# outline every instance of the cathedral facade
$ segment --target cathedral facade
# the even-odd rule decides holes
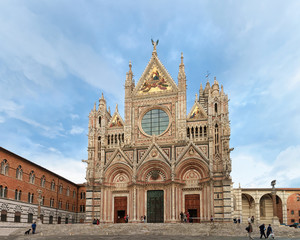
[[[86,222],[98,217],[101,222],[111,223],[124,222],[124,216],[129,215],[129,222],[139,222],[142,216],[146,216],[146,222],[180,222],[180,212],[188,212],[193,222],[209,221],[212,215],[215,221],[232,221],[232,190],[230,148],[230,125],[228,107],[228,97],[224,92],[215,78],[212,85],[207,81],[205,88],[201,85],[192,108],[187,110],[186,90],[187,82],[182,54],[178,75],[178,85],[172,78],[157,56],[156,43],[152,42],[154,46],[151,58],[137,84],[134,82],[131,62],[125,79],[125,91],[124,120],[120,114],[117,107],[112,115],[108,109],[105,97],[101,96],[98,107],[94,106],[89,115],[88,152],[86,178]]]

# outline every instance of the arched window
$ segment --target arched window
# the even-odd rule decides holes
[[[69,187],[67,187],[66,194],[68,197],[70,195],[70,191]]]
[[[204,137],[208,136],[207,135],[207,128],[208,127],[204,126]]]
[[[216,114],[218,111],[218,104],[216,102],[214,105],[215,111]]]
[[[35,176],[34,171],[31,171],[29,175],[29,182],[33,184],[34,184],[35,180]]]
[[[22,180],[22,177],[23,173],[21,165],[20,164],[16,170],[16,177],[17,179]]]
[[[101,115],[99,118],[99,125],[101,128]]]
[[[18,200],[18,190],[16,188],[15,193],[15,200]]]
[[[55,184],[54,180],[52,180],[51,185],[51,190],[54,191],[55,191]]]
[[[3,187],[4,186],[0,185],[0,197],[3,197]]]
[[[190,128],[188,126],[187,131],[187,137],[190,138]]]
[[[7,198],[7,195],[8,189],[9,188],[5,187],[3,193],[3,197],[6,198]]]
[[[17,190],[16,188],[15,193],[15,200],[21,201],[19,200],[21,200],[21,196],[22,192],[21,190]]]
[[[215,124],[215,153],[219,153],[219,133],[217,132],[219,132],[218,128],[218,124]]]
[[[4,175],[8,175],[8,171],[9,167],[8,163],[6,159],[4,159],[1,163],[1,169],[0,173]]]
[[[73,198],[77,197],[76,196],[76,192],[77,191],[73,190]]]
[[[41,179],[41,185],[40,183],[41,187],[45,187],[45,184],[46,180],[44,174]]]
[[[59,193],[62,194],[63,188],[62,184],[60,184],[59,189]]]
[[[52,198],[50,198],[50,207],[54,207],[54,199]]]

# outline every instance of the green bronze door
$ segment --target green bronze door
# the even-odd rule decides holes
[[[150,223],[163,223],[164,221],[164,192],[161,190],[150,190],[152,191],[147,191],[147,222]]]

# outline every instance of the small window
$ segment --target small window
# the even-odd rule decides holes
[[[291,210],[291,215],[294,215],[294,210]]]
[[[295,219],[291,219],[291,222],[294,223],[295,221]]]
[[[6,222],[7,220],[7,211],[6,210],[2,210],[1,213],[1,220],[2,222]]]
[[[28,221],[26,222],[31,223],[33,222],[33,214],[32,213],[28,213]]]
[[[49,224],[53,224],[53,216],[50,216],[49,219]]]
[[[14,221],[15,222],[20,222],[21,216],[21,212],[15,212]]]
[[[4,186],[0,185],[0,197],[3,197],[3,187]]]
[[[215,106],[215,113],[219,112],[218,111],[218,106],[216,102],[214,106]]]

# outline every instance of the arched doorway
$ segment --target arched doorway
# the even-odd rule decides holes
[[[266,223],[264,224],[268,224],[272,223],[273,218],[274,214],[273,205],[273,199],[271,194],[266,194],[262,196],[260,200],[260,221]],[[276,195],[276,199],[275,202],[276,206],[275,206],[278,219],[280,223],[283,223],[282,203],[282,201],[279,196]]]
[[[251,195],[247,194],[242,194],[242,220],[245,224],[246,223],[248,218],[254,216],[255,218],[255,203],[254,199]]]

